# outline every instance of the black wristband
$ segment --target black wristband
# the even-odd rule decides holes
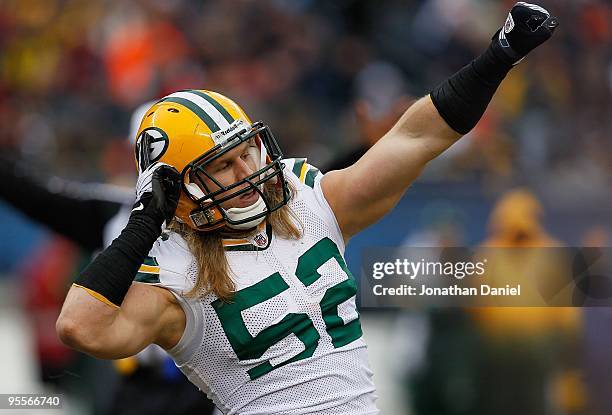
[[[433,103],[441,116],[451,128],[461,134],[466,134],[476,125],[484,113],[495,92],[509,71],[512,67],[512,60],[501,51],[496,49],[497,40],[494,40],[485,52],[434,89],[430,94]]]
[[[132,214],[126,226],[118,238],[114,240],[112,244],[97,256],[81,273],[75,281],[76,285],[86,288],[96,293],[114,305],[120,306],[146,256],[161,233],[161,229],[156,220],[146,215],[138,214]]]

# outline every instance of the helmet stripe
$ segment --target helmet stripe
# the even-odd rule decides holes
[[[208,127],[212,132],[219,131],[220,129],[213,119],[207,114],[199,107],[190,101],[182,98],[173,97],[169,97],[161,100],[160,102],[173,102],[181,105],[187,108],[197,115]]]
[[[188,91],[199,96],[207,101],[217,109],[230,124],[235,120],[230,113],[216,100],[208,94],[198,90],[192,90]]]
[[[172,94],[163,99],[162,101],[178,103],[188,108],[202,119],[213,133],[214,132],[230,127],[230,123],[217,108],[205,99],[191,91],[181,91]]]
[[[209,102],[191,91],[182,91],[169,95],[186,99],[192,102],[198,106],[213,119],[218,126],[222,129],[229,128],[230,124],[225,118],[218,110],[218,109]]]

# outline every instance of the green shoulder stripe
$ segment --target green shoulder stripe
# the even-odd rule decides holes
[[[144,259],[143,264],[143,265],[154,266],[159,266],[159,265],[155,257],[151,257],[148,256]]]
[[[306,174],[305,179],[305,181],[304,181],[306,185],[312,188],[314,188],[314,182],[316,177],[319,172],[318,168],[312,167],[311,167]]]
[[[138,272],[135,277],[134,281],[144,283],[148,283],[152,284],[156,283],[160,283],[160,281],[159,274],[154,274],[148,273]]]
[[[292,170],[295,175],[299,178],[300,176],[301,171],[305,162],[306,162],[306,158],[296,158],[295,161],[295,163]]]

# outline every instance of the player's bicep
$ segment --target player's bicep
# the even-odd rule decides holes
[[[327,173],[323,179],[321,184],[326,197],[335,214],[344,236],[348,238],[368,226],[377,221],[394,207],[400,199],[407,188],[421,172],[427,161],[422,140],[400,139],[392,134],[388,134],[380,140],[362,157],[353,165],[345,169]]]
[[[103,302],[88,293],[86,289],[75,286],[71,288],[58,323],[58,332],[65,343],[74,348],[98,358],[109,359],[116,359],[134,355],[153,342],[172,347],[171,341],[181,335],[170,337],[168,328],[180,326],[181,318],[176,309],[182,312],[170,292],[162,288],[133,282],[120,308]]]
[[[178,341],[184,329],[184,313],[174,297],[168,290],[157,286],[135,282],[131,287],[123,303],[112,334],[116,340],[108,348],[113,351],[113,358],[130,356],[136,354],[150,344],[156,343],[166,349],[172,348]]]
[[[134,355],[148,345],[152,343],[157,331],[157,325],[154,317],[161,311],[159,295],[150,287],[137,283],[133,283],[129,290],[115,319],[105,335],[106,339],[105,344],[101,345],[101,349],[107,352],[109,356],[97,356],[104,358],[120,358]]]

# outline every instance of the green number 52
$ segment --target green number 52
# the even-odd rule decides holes
[[[280,274],[276,272],[256,284],[236,292],[231,303],[215,300],[212,305],[218,316],[224,331],[235,353],[240,360],[255,359],[260,358],[268,349],[293,333],[304,345],[305,349],[295,356],[275,365],[267,361],[247,371],[251,380],[257,379],[274,369],[289,363],[304,359],[312,356],[320,340],[320,335],[306,313],[289,313],[279,322],[263,330],[254,337],[249,333],[242,317],[241,312],[276,296],[290,288]],[[317,270],[329,260],[335,259],[346,275],[347,279],[327,289],[319,304],[327,332],[331,338],[334,347],[338,348],[350,343],[362,336],[362,332],[358,317],[346,323],[338,314],[338,305],[348,300],[356,294],[357,290],[355,281],[347,267],[335,243],[327,237],[318,242],[299,257],[295,274],[305,287],[312,285],[322,276]]]

